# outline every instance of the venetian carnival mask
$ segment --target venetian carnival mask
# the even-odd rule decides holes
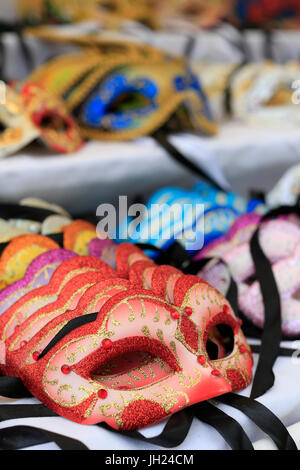
[[[245,120],[251,124],[276,125],[284,126],[299,125],[300,119],[300,115],[298,107],[293,102],[293,87],[299,75],[299,64],[295,62],[284,64],[278,64],[266,61],[258,64],[249,64],[242,67],[234,74],[230,84],[231,94],[231,104],[233,115],[239,119]]]
[[[208,102],[198,80],[182,59],[167,57],[161,52],[149,46],[120,41],[104,41],[98,40],[93,43],[94,50],[57,58],[40,67],[28,78],[31,81],[40,83],[48,90],[64,99],[68,108],[76,118],[84,137],[105,140],[128,140],[150,134],[163,126],[167,126],[169,131],[184,130],[196,131],[206,134],[215,134],[216,128],[211,116]]]
[[[221,294],[202,280],[194,276],[186,276],[174,268],[166,266],[158,267],[137,248],[129,244],[124,244],[117,247],[116,261],[117,271],[113,270],[99,260],[99,272],[80,274],[84,282],[77,282],[78,276],[73,277],[58,294],[59,278],[54,273],[47,291],[53,298],[36,313],[29,310],[24,317],[19,316],[17,329],[15,310],[5,312],[6,318],[1,322],[2,342],[1,368],[4,374],[13,373],[21,378],[26,387],[47,406],[59,414],[78,423],[89,424],[104,422],[117,429],[128,430],[140,428],[157,422],[187,406],[230,391],[244,389],[250,383],[252,362],[251,353],[235,316],[229,304]],[[8,324],[11,332],[4,334],[3,327]],[[65,263],[74,264],[75,258]],[[89,288],[82,288],[92,282]],[[82,293],[78,296],[80,285]]]
[[[25,198],[17,204],[11,203],[6,203],[0,204],[0,243],[8,242],[15,237],[27,234],[34,234],[49,235],[61,232],[63,227],[71,223],[71,216],[59,206],[47,202],[37,198]]]
[[[83,220],[73,220],[56,212],[65,213],[57,206],[48,204],[35,199],[27,199],[26,203],[32,205],[4,204],[0,205],[0,213],[5,214],[11,213],[13,217],[10,221],[0,220],[0,226],[3,230],[3,235],[0,256],[0,284],[2,289],[9,285],[14,284],[1,292],[1,296],[12,292],[12,298],[16,298],[15,290],[20,291],[21,285],[26,289],[27,280],[32,278],[33,273],[37,276],[36,280],[40,282],[42,278],[50,279],[50,273],[67,257],[78,255],[88,255],[90,242],[97,239],[96,229],[94,225]],[[101,259],[110,259],[109,251],[96,249],[96,256]],[[34,228],[48,234],[47,236],[31,233],[31,227],[34,223]],[[103,232],[101,242],[112,245]],[[31,290],[35,283],[30,281],[29,285]],[[25,233],[21,236],[18,232]],[[21,284],[15,282],[20,280]],[[39,222],[30,219],[40,220]],[[40,257],[43,253],[45,256]],[[35,264],[31,265],[34,260]]]
[[[261,329],[264,324],[264,304],[259,284],[255,274],[255,269],[250,250],[250,240],[260,222],[260,216],[253,214],[241,216],[226,235],[210,244],[197,255],[196,260],[205,257],[218,259],[203,269],[199,274],[201,276],[224,294],[229,286],[229,272],[238,285],[238,301],[241,312],[253,323]],[[271,264],[281,299],[282,318],[281,322],[283,335],[292,337],[300,334],[300,313],[298,296],[299,286],[300,220],[293,216],[288,217],[280,217],[276,219],[264,222],[260,230],[260,244],[265,255]]]
[[[130,218],[123,222],[120,226],[118,235],[119,239],[151,244],[159,248],[165,249],[176,241],[182,244],[185,249],[191,252],[199,251],[204,246],[226,233],[240,215],[247,212],[264,212],[265,208],[261,201],[255,199],[247,200],[235,193],[219,191],[210,185],[202,182],[196,184],[192,191],[189,191],[174,187],[167,187],[159,190],[150,197],[146,206],[146,210],[139,227],[132,223]]]

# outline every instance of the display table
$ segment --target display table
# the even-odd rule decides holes
[[[29,146],[16,155],[0,161],[1,182],[0,201],[17,201],[24,197],[34,196],[43,198],[63,206],[74,214],[81,214],[85,212],[95,213],[97,206],[104,202],[118,203],[118,195],[128,195],[131,200],[141,194],[146,196],[158,187],[178,184],[182,186],[191,187],[195,179],[191,173],[175,162],[152,138],[145,138],[134,142],[122,143],[104,143],[93,141],[86,143],[80,151],[73,155],[54,155],[40,145]],[[225,184],[222,172],[234,189],[246,195],[249,189],[269,190],[289,167],[300,162],[300,135],[298,129],[266,129],[259,127],[249,127],[239,123],[229,122],[221,127],[219,135],[212,138],[201,138],[189,135],[172,137],[172,142],[192,160],[198,162],[217,178],[219,182]]]

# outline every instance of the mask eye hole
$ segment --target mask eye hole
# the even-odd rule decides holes
[[[297,301],[300,301],[300,289],[299,289],[293,294],[292,298]]]
[[[45,114],[42,118],[39,123],[39,127],[45,130],[50,129],[54,130],[58,132],[62,132],[63,133],[67,131],[68,127],[68,125],[63,117],[60,116],[55,114]]]
[[[250,287],[253,283],[257,281],[257,279],[255,275],[255,274],[248,276],[244,281],[243,279],[243,283]]]
[[[1,121],[0,124],[0,134],[2,134],[7,128]]]
[[[207,352],[210,360],[215,360],[222,359],[229,356],[232,352],[234,347],[234,335],[232,327],[228,325],[224,324],[219,324],[212,327],[209,331],[208,337],[206,345]]]
[[[102,2],[101,3],[101,9],[105,10],[109,12],[116,12],[117,10],[117,6],[114,1],[107,0]]]
[[[147,97],[140,93],[130,92],[120,94],[114,101],[112,101],[109,105],[106,112],[114,114],[119,112],[123,112],[130,111],[134,109],[142,108],[150,105],[151,101]]]
[[[174,370],[163,360],[146,351],[134,351],[136,352],[125,353],[120,355],[109,361],[91,374],[91,378],[105,387],[113,388],[119,390],[126,390],[137,389],[152,384],[154,380],[160,380],[170,375],[174,374]]]

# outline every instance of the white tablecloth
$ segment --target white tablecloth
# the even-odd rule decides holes
[[[21,425],[35,426],[46,430],[59,433],[82,441],[89,449],[96,450],[157,450],[161,448],[116,434],[95,426],[86,426],[77,424],[60,417],[51,418],[32,418],[13,420],[0,423],[0,429],[8,426]],[[300,362],[293,364],[291,358],[279,358],[276,363],[274,370],[276,377],[275,386],[258,400],[265,405],[275,413],[289,429],[300,450],[300,400],[299,396],[300,378]],[[229,450],[228,446],[224,440],[214,428],[195,419],[186,440],[174,450]],[[255,449],[276,449],[275,444],[247,418],[242,413],[227,406],[222,405],[220,408],[239,422],[249,437]],[[143,431],[144,435],[150,437],[159,434],[166,422],[162,422]],[[27,399],[25,400],[1,400],[0,403],[12,403],[21,404],[38,403],[37,399]],[[56,444],[51,443],[27,448],[30,449],[57,449]],[[249,396],[250,386],[242,393]],[[254,355],[256,364],[257,355]]]
[[[23,150],[19,154],[0,161],[1,184],[0,189],[0,201],[17,201],[24,197],[32,196],[41,197],[64,206],[68,210],[76,214],[87,212],[95,213],[97,205],[104,202],[116,203],[119,195],[128,195],[131,199],[140,194],[146,195],[161,186],[175,184],[191,187],[195,179],[191,173],[173,161],[170,156],[149,137],[135,142],[123,143],[104,143],[93,141],[86,143],[80,151],[73,155],[55,155],[40,146],[31,146]],[[239,123],[229,122],[221,127],[219,135],[212,138],[201,138],[185,135],[173,137],[172,142],[176,145],[190,158],[203,166],[223,182],[222,172],[234,189],[246,195],[250,188],[265,190],[271,189],[283,172],[293,165],[300,162],[300,135],[298,129],[267,129],[259,127],[252,128]]]

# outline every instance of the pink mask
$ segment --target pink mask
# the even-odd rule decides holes
[[[249,243],[255,227],[250,219],[247,226],[247,216],[242,216],[234,225],[229,234],[213,246],[209,245],[197,255],[195,259],[199,259],[203,257],[214,257],[221,258],[226,263],[227,267],[220,261],[208,265],[198,274],[224,294],[227,290],[229,282],[229,272],[238,284],[238,298],[240,310],[257,326],[262,328],[264,323],[264,308],[259,285],[254,276],[255,270],[250,251]],[[300,334],[300,303],[298,308],[297,293],[300,284],[297,280],[298,257],[300,238],[300,230],[294,218],[279,218],[264,222],[260,230],[259,239],[262,250],[272,264],[275,276],[281,296],[282,306],[282,330],[285,335],[290,336]],[[239,237],[243,226],[246,227],[248,241]]]
[[[46,405],[59,414],[79,423],[92,424],[104,421],[114,428],[125,430],[140,428],[157,422],[187,406],[231,391],[245,388],[251,381],[252,355],[240,328],[240,324],[228,303],[219,292],[195,276],[186,276],[170,267],[157,267],[137,248],[125,244],[118,247],[116,259],[117,272],[107,266],[104,280],[99,280],[82,295],[74,309],[59,313],[57,308],[62,292],[57,300],[38,311],[45,313],[49,309],[45,322],[40,315],[30,314],[20,325],[20,335],[27,331],[27,343],[12,349],[13,335],[4,341],[7,354],[5,372],[12,371],[21,378],[27,388]],[[220,345],[215,359],[210,358],[207,348],[210,336],[214,338],[220,324],[232,330],[232,350],[227,357],[221,340],[215,339]],[[51,345],[51,341],[67,322],[89,313],[98,307],[100,311],[90,323],[86,322],[62,336]],[[142,268],[147,269],[147,284],[151,284],[151,290],[139,288],[146,277]],[[165,299],[166,295],[173,300],[173,305]],[[40,352],[47,345],[46,349],[40,358]],[[91,272],[79,276],[92,276]]]

